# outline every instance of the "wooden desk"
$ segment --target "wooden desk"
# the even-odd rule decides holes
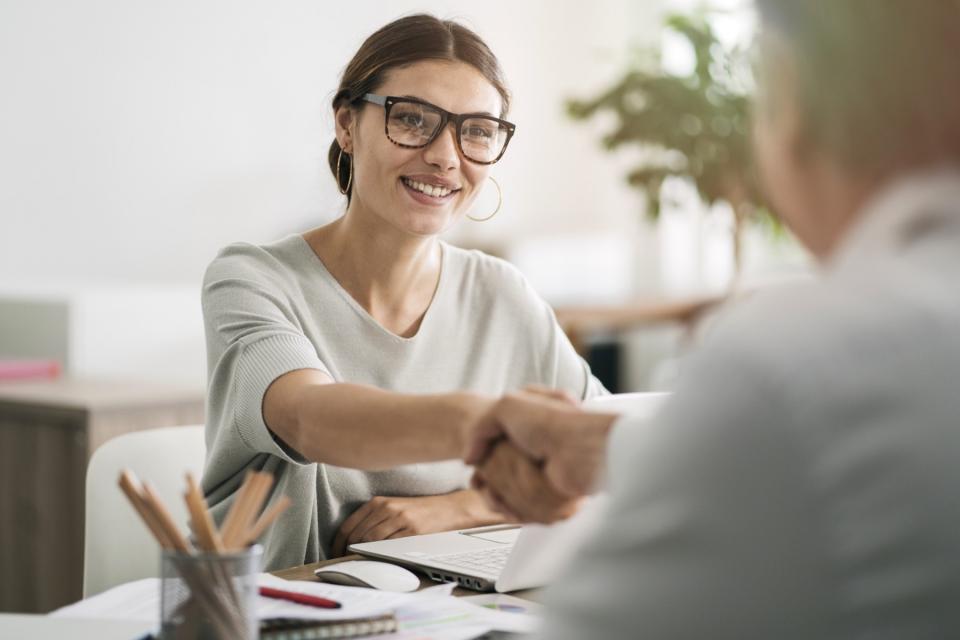
[[[293,580],[319,582],[314,574],[315,570],[324,566],[350,560],[368,560],[369,558],[354,554],[338,558],[272,572],[272,574],[284,579]],[[513,596],[533,601],[539,601],[540,589],[529,589],[511,592]],[[478,595],[479,592],[457,586],[452,593],[456,596]],[[418,571],[417,573],[421,581],[420,590],[438,584]]]
[[[85,473],[91,453],[104,442],[120,434],[154,427],[203,423],[204,395],[202,390],[128,382],[66,380],[0,383],[0,611],[43,613],[82,598]]]

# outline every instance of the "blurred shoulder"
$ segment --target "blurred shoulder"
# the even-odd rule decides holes
[[[960,321],[960,316],[947,314],[940,305],[926,302],[919,287],[898,281],[897,270],[878,268],[851,274],[827,273],[815,281],[793,284],[753,294],[720,312],[697,352],[688,358],[682,368],[697,375],[699,382],[712,384],[721,375],[751,380],[758,385],[775,388],[808,411],[815,403],[826,411],[832,400],[841,403],[853,396],[871,398],[880,390],[902,386],[904,380],[938,368],[950,369],[944,354],[960,352],[960,341],[949,327]]]
[[[797,363],[830,357],[830,343],[843,339],[846,334],[857,327],[862,316],[869,312],[865,306],[865,298],[854,299],[846,286],[819,280],[788,284],[747,294],[730,303],[719,311],[703,342],[703,351],[709,354],[735,356],[751,364],[763,363],[768,367],[786,366],[795,371]]]

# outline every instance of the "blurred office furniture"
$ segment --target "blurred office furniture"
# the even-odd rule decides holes
[[[613,334],[638,328],[647,325],[670,323],[678,323],[690,329],[704,313],[726,300],[726,296],[702,296],[688,299],[636,301],[621,304],[568,306],[558,306],[555,310],[558,321],[578,353],[585,354],[590,334]]]
[[[174,521],[183,530],[187,530],[188,513],[182,495],[185,473],[190,472],[199,482],[205,457],[204,427],[199,425],[152,429],[117,436],[96,450],[91,457],[86,478],[86,506],[83,580],[83,597],[87,598],[119,584],[159,575],[159,549],[155,540],[117,486],[121,470],[128,469],[142,482],[149,482],[167,506]]]
[[[703,296],[694,298],[658,300],[640,300],[619,304],[573,305],[556,307],[555,312],[560,325],[577,351],[587,360],[593,372],[608,390],[616,394],[637,389],[628,380],[623,381],[622,368],[629,358],[623,354],[623,335],[638,329],[656,326],[675,325],[681,328],[681,337],[689,337],[700,319],[707,313],[725,300],[725,296]]]
[[[60,362],[64,375],[81,378],[135,379],[204,386],[206,375],[203,324],[198,288],[185,286],[65,284],[41,282],[0,283],[0,359],[42,359]]]
[[[580,355],[586,359],[593,372],[611,392],[641,389],[638,370],[652,368],[655,364],[647,362],[638,367],[635,361],[637,349],[626,343],[638,329],[678,328],[680,335],[689,335],[700,315],[725,298],[721,295],[702,293],[704,287],[697,287],[680,297],[678,291],[672,294],[661,287],[658,266],[661,259],[655,233],[631,227],[616,230],[585,233],[549,234],[515,241],[504,247],[482,246],[482,250],[500,255],[516,266],[534,289],[551,304],[563,329]],[[669,348],[658,353],[643,354],[656,360],[672,354]]]
[[[0,381],[13,381],[37,379],[54,379],[60,377],[62,370],[62,366],[58,360],[42,359],[4,358],[0,357]]]
[[[0,383],[0,611],[45,612],[78,599],[82,596],[85,509],[84,486],[88,461],[98,447],[115,436],[160,426],[202,423],[204,414],[204,396],[202,388],[172,386],[167,384],[63,379],[53,381]]]

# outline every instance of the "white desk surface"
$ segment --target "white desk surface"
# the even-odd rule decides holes
[[[149,623],[125,621],[62,618],[36,614],[0,614],[0,639],[57,640],[137,640],[153,630]]]

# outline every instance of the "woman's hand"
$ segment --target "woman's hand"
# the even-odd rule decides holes
[[[441,495],[417,497],[374,497],[347,518],[336,535],[331,550],[331,557],[343,556],[348,545],[360,542],[367,542],[495,524],[506,522],[504,516],[492,510],[477,490],[468,489]]]
[[[558,492],[548,481],[539,465],[529,459],[527,455],[507,441],[500,441],[487,456],[482,466],[477,468],[470,484],[483,495],[492,508],[502,513],[513,522],[534,522],[548,524],[569,518],[578,510],[580,499]]]

